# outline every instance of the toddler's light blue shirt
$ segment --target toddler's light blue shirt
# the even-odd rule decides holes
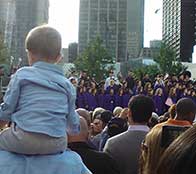
[[[67,130],[70,133],[79,133],[79,116],[75,111],[75,107],[76,93],[75,89],[68,79],[65,78],[62,69],[57,65],[52,64],[40,61],[35,63],[29,67],[24,67],[18,70],[12,77],[5,95],[4,98],[4,103],[1,104],[0,115],[0,119],[14,122],[22,129],[26,131],[32,132],[43,133],[49,135],[53,137],[60,137],[65,136]]]

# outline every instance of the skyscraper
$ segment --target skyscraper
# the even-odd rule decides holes
[[[49,22],[48,21],[48,16],[49,0],[0,0],[0,23],[4,24],[0,26],[0,31],[3,33],[5,42],[6,42],[12,56],[15,57],[15,58],[17,62],[19,58],[22,58],[22,64],[25,65],[27,64],[27,58],[24,46],[25,38],[28,32],[33,28],[38,25]]]
[[[1,0],[0,3],[0,30],[1,36],[6,44],[9,50],[10,48],[11,50],[11,45],[13,34],[12,36],[15,23],[15,4],[14,0]]]
[[[103,44],[107,49],[112,57],[116,58],[116,61],[121,62],[125,61],[129,58],[135,58],[139,56],[140,49],[143,47],[143,43],[144,7],[144,0],[80,0],[80,6],[79,29],[79,54],[87,47],[88,43],[94,39],[98,36],[103,40]]]
[[[15,33],[17,42],[14,55],[17,57],[21,57],[23,60],[22,64],[27,64],[27,58],[24,46],[25,39],[28,32],[33,28],[38,25],[49,22],[48,21],[48,16],[49,0],[17,0],[16,3],[16,24]]]
[[[4,34],[6,20],[7,10],[7,1],[5,0],[1,0],[0,3],[0,30],[1,34]]]
[[[163,0],[163,42],[174,50],[176,54],[176,58],[181,60],[182,61],[187,62],[191,62],[192,61],[192,57],[193,47],[196,43],[196,4],[195,0]]]
[[[143,47],[144,35],[144,0],[127,0],[127,47],[128,57],[131,58],[136,58],[139,56],[140,52]]]

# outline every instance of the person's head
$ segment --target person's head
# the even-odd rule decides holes
[[[192,90],[191,95],[193,97],[195,97],[196,95],[196,91],[194,90]]]
[[[68,141],[69,143],[74,142],[84,142],[88,141],[89,133],[89,131],[87,123],[85,119],[86,118],[84,118],[80,116],[80,133],[75,135],[69,135],[68,133]]]
[[[74,85],[73,86],[77,87],[77,82],[76,78],[72,77],[69,78],[70,82]]]
[[[131,98],[128,105],[129,107],[129,119],[128,117],[129,123],[134,124],[147,124],[151,116],[153,111],[154,111],[154,103],[152,99],[150,97],[142,95],[136,95]]]
[[[114,76],[114,72],[115,71],[111,70],[109,72],[109,77],[113,77]]]
[[[178,101],[176,105],[176,115],[175,119],[182,120],[186,120],[190,122],[191,123],[192,123],[195,117],[196,111],[196,105],[193,100],[192,100],[188,98],[183,98],[179,100]]]
[[[183,72],[184,76],[184,80],[187,81],[191,78],[191,72],[189,71],[185,71]]]
[[[111,111],[107,110],[106,110],[102,112],[99,117],[96,118],[99,118],[103,123],[103,129],[107,124],[113,117],[113,113]]]
[[[172,104],[174,105],[171,105],[168,111],[170,115],[170,118],[174,119],[176,115],[176,104]]]
[[[162,96],[163,92],[162,88],[157,88],[155,92],[155,95],[158,96]]]
[[[149,79],[149,74],[145,74],[143,78],[144,79]]]
[[[92,116],[92,120],[93,120],[104,111],[106,110],[100,107],[98,107],[94,109]]]
[[[157,125],[153,128],[152,128],[150,132],[146,135],[145,140],[142,144],[141,147],[140,165],[140,173],[154,174],[158,174],[156,172],[156,167],[157,163],[159,160],[161,156],[164,151],[164,150],[161,146],[162,129],[161,129],[159,125]]]
[[[176,88],[175,87],[171,87],[169,91],[169,97],[175,97],[176,95]]]
[[[29,64],[30,65],[38,61],[44,61],[50,63],[55,63],[60,61],[61,57],[61,51],[62,45],[61,36],[59,32],[55,29],[46,25],[41,25],[43,26],[39,26],[32,29],[28,34],[25,41],[25,47],[27,52]]]
[[[123,119],[118,117],[115,117],[111,119],[108,123],[107,128],[107,132],[110,138],[111,137],[112,137],[116,135],[126,131],[128,129],[128,125],[126,120]]]
[[[123,108],[119,106],[116,106],[113,111],[113,115],[116,117],[120,117],[119,116]]]
[[[122,96],[124,92],[123,88],[120,88],[118,92],[119,95]]]
[[[103,121],[99,118],[95,118],[91,124],[91,136],[94,136],[100,133],[101,133],[101,132],[103,129],[104,125]]]
[[[139,80],[135,83],[137,83],[137,87],[141,87],[142,86],[142,82],[143,81]]]
[[[110,96],[111,95],[114,95],[114,89],[111,88],[109,91]]]
[[[153,112],[151,118],[149,120],[148,124],[147,124],[150,129],[152,129],[155,125],[159,123],[159,119],[158,121],[159,117],[155,112]]]
[[[186,87],[183,91],[183,95],[187,95],[188,89]]]
[[[115,82],[112,78],[110,81],[110,86],[114,86]]]
[[[91,121],[91,116],[89,112],[90,111],[86,111],[88,110],[82,108],[78,108],[77,110],[76,108],[76,112],[82,117],[85,118],[85,119],[87,122],[88,127],[90,127]]]
[[[158,164],[157,174],[190,174],[195,173],[196,169],[196,164],[195,166],[196,160],[196,125],[195,125],[191,128],[190,128],[179,136],[178,138],[173,141],[163,154]]]
[[[144,86],[144,90],[146,91],[152,87],[151,83],[149,82],[147,82]]]

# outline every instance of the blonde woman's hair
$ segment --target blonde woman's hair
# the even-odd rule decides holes
[[[142,144],[141,147],[142,150],[140,158],[140,174],[156,174],[156,163],[157,165],[160,158],[164,151],[164,150],[161,146],[162,128],[162,124],[159,124],[152,128],[150,132],[146,135],[145,140]]]

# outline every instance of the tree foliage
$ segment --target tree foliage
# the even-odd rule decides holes
[[[7,48],[5,44],[4,43],[3,38],[1,32],[0,34],[0,63],[1,75],[8,76],[9,72],[10,72],[9,67],[10,69],[9,64],[9,59],[10,61],[9,57],[9,53]]]
[[[166,74],[164,73],[173,74],[178,74],[187,68],[180,62],[180,61],[176,59],[176,55],[174,51],[166,45],[165,44],[161,44],[163,45],[161,46],[159,56],[155,57],[154,61],[155,60],[158,63],[160,70],[161,73]]]
[[[95,77],[96,80],[100,80],[103,79],[104,75],[107,74],[108,70],[108,64],[113,65],[113,63],[114,63],[112,58],[109,54],[105,47],[102,45],[102,41],[101,40],[98,36],[97,38],[89,43],[88,46],[80,56],[79,54],[79,56],[74,63],[76,68],[76,70],[82,71],[83,70],[87,71],[88,74]]]
[[[156,75],[160,73],[159,67],[155,64],[156,65],[146,65],[136,69],[133,71],[135,75],[137,78],[138,79],[142,79],[145,74],[148,74],[151,79],[153,79],[157,76]]]
[[[155,76],[156,77],[157,74],[165,74],[167,73],[173,75],[171,74],[177,75],[186,70],[188,68],[182,64],[179,60],[176,60],[176,56],[174,51],[170,48],[164,44],[161,45],[160,51],[158,56],[154,58],[154,61],[157,63],[153,65],[144,66],[144,65],[134,70],[134,73],[138,79],[140,79],[146,74],[148,74],[153,80]]]
[[[7,64],[8,63],[9,53],[8,55],[8,50],[4,43],[3,38],[0,34],[0,64]]]

